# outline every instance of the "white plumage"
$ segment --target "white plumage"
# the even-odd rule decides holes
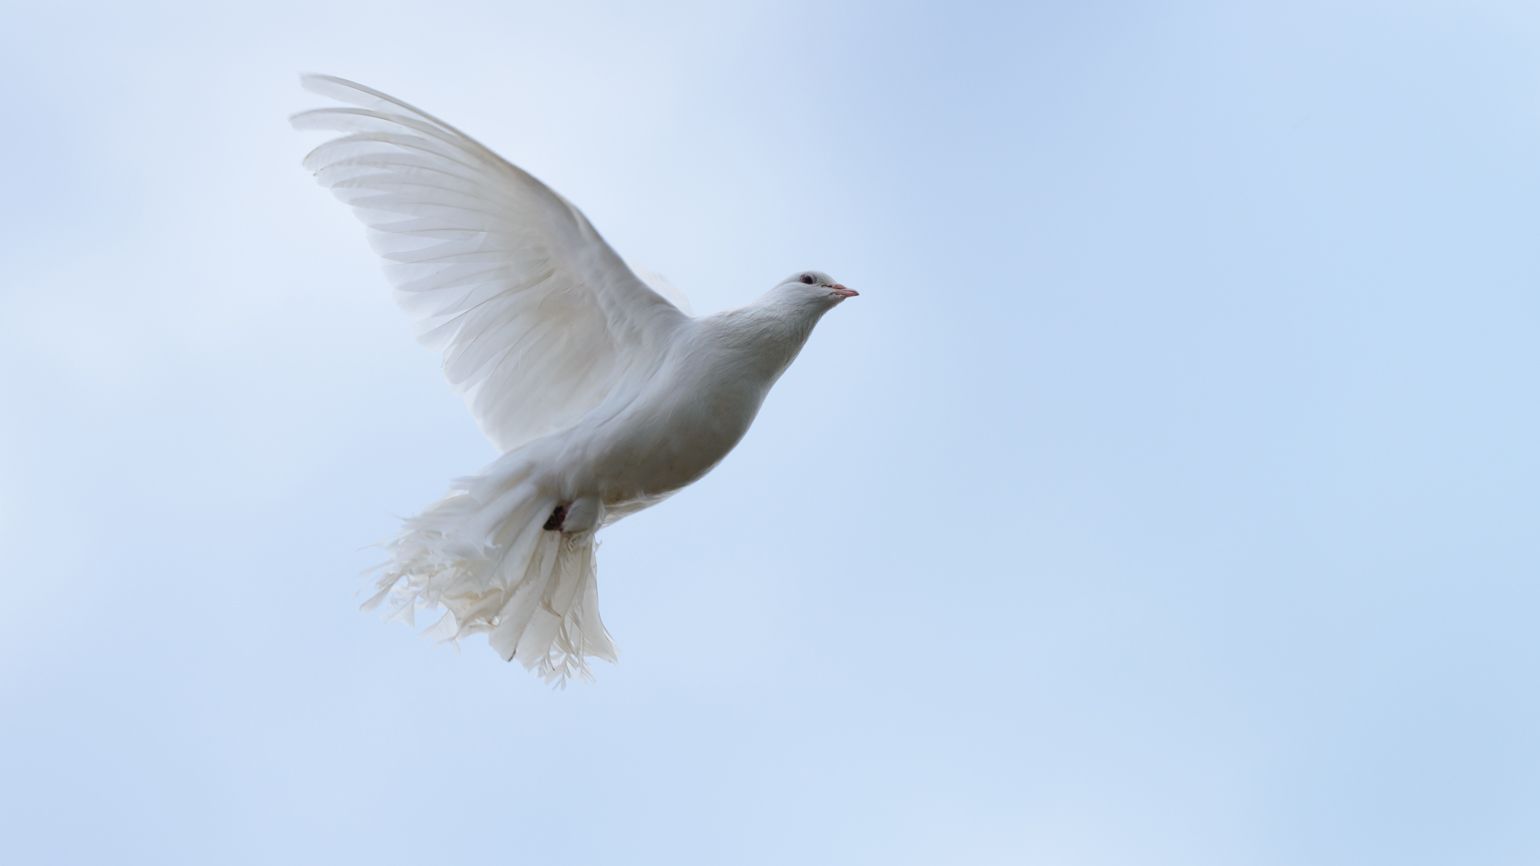
[[[445,373],[503,456],[474,476],[457,480],[448,495],[408,522],[394,541],[371,607],[384,603],[409,622],[418,607],[442,607],[446,613],[429,632],[450,639],[485,631],[494,650],[556,681],[587,672],[586,657],[615,660],[615,648],[598,614],[594,534],[600,527],[661,500],[702,476],[734,447],[750,425],[764,397],[825,312],[855,293],[818,271],[795,274],[748,307],[712,316],[691,318],[630,269],[573,205],[528,174],[443,122],[387,95],[340,78],[305,75],[305,88],[346,104],[297,114],[295,127],[345,133],[313,149],[303,163],[365,222],[402,306],[416,318],[423,341],[442,351]]]

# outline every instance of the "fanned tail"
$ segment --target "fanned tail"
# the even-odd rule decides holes
[[[616,661],[615,647],[599,616],[597,595],[596,542],[593,532],[568,533],[542,529],[557,501],[540,495],[518,472],[491,474],[458,480],[452,493],[405,523],[401,533],[385,547],[390,555],[366,611],[388,603],[388,617],[414,623],[417,608],[442,608],[446,613],[423,633],[450,641],[485,631],[492,648],[507,661],[517,660],[549,682],[562,684],[574,674],[591,680],[587,657]]]

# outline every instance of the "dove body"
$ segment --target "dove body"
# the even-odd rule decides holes
[[[388,604],[392,616],[411,622],[420,609],[445,611],[429,633],[450,640],[484,632],[494,651],[556,682],[588,673],[587,658],[616,659],[615,647],[598,614],[595,533],[604,525],[656,503],[709,472],[742,439],[772,386],[799,352],[821,315],[855,293],[816,270],[794,274],[748,307],[699,319],[688,315],[620,258],[576,207],[532,176],[445,122],[386,94],[343,79],[315,75],[302,78],[305,87],[344,104],[295,114],[295,127],[341,133],[312,150],[303,163],[364,222],[402,305],[417,321],[423,341],[443,351],[444,371],[502,457],[475,475],[457,479],[444,497],[407,522],[387,547],[389,558],[366,609]]]
[[[552,434],[505,458],[509,464],[532,463],[542,491],[558,499],[567,512],[560,528],[569,532],[593,529],[657,503],[704,476],[724,458],[746,434],[771,389],[802,348],[819,318],[842,299],[826,291],[809,293],[796,277],[749,307],[680,323],[670,351],[639,392],[601,406],[571,430]]]

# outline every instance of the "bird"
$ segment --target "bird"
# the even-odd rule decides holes
[[[617,662],[616,645],[600,619],[595,536],[605,526],[664,500],[712,470],[743,439],[771,388],[799,353],[822,316],[858,293],[819,270],[797,271],[742,308],[696,317],[672,299],[672,288],[632,267],[603,239],[579,209],[544,183],[444,121],[378,90],[338,77],[307,73],[300,84],[331,104],[292,115],[293,127],[334,134],[303,157],[303,166],[363,222],[400,306],[414,319],[420,341],[441,352],[443,370],[500,456],[474,474],[453,480],[444,496],[401,524],[363,607],[415,625],[416,611],[443,611],[425,633],[451,642],[482,633],[494,652],[561,686],[574,676],[593,679],[589,659]]]

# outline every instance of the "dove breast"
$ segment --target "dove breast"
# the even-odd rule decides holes
[[[694,320],[679,332],[677,341],[654,375],[632,396],[607,402],[583,419],[574,430],[535,443],[528,454],[540,464],[563,469],[546,477],[545,485],[560,497],[569,500],[597,494],[612,520],[653,504],[704,476],[738,444],[752,423],[770,389],[800,348],[798,329],[784,327],[775,317],[737,311]]]

